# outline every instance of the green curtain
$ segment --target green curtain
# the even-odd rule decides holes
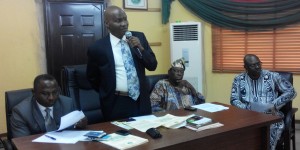
[[[264,30],[276,28],[295,23],[300,21],[300,0],[179,0],[180,3],[186,8],[211,24],[226,28],[234,29],[247,30]]]
[[[163,24],[167,24],[169,21],[170,14],[171,4],[173,0],[161,0],[162,4],[162,22]]]

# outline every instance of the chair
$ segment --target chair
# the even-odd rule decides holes
[[[61,71],[61,83],[62,91],[63,95],[73,98],[76,102],[77,108],[83,111],[88,120],[88,124],[92,124],[102,122],[104,121],[103,118],[102,112],[100,106],[99,95],[91,86],[86,77],[86,65],[74,65],[70,66],[64,66]]]
[[[293,108],[292,105],[292,101],[290,101],[279,110],[284,113],[285,117],[284,120],[285,128],[282,134],[280,139],[277,144],[277,148],[275,149],[281,150],[279,149],[290,150],[290,140],[292,140],[292,142],[293,150],[297,149],[296,148],[295,141],[295,114],[298,109],[299,108]],[[281,76],[289,81],[290,81],[291,84],[293,84],[293,74],[289,72],[278,72]]]
[[[12,110],[14,106],[15,106],[20,102],[26,98],[30,96],[32,96],[32,89],[30,88],[26,89],[23,89],[10,91],[6,91],[5,94],[5,100],[6,112],[6,116],[7,134],[7,139],[2,141],[5,149],[8,150],[14,149],[11,143],[12,134],[11,131],[10,122],[10,118],[12,114]]]
[[[146,77],[149,87],[148,86],[149,92],[150,93],[151,93],[155,85],[159,80],[163,79],[167,79],[168,77],[168,75],[166,74],[158,74],[156,75],[147,75]]]

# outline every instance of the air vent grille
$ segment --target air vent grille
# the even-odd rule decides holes
[[[177,26],[173,26],[173,37],[174,41],[189,41],[198,40],[198,25],[175,25]]]

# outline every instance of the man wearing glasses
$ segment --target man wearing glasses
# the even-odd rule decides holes
[[[59,129],[60,121],[61,117],[75,110],[76,108],[74,103],[71,98],[59,95],[59,87],[54,77],[47,74],[43,74],[36,77],[34,81],[33,95],[25,99],[15,106],[12,111],[12,115],[10,119],[11,128],[12,136],[13,138],[25,136],[42,133],[53,131]],[[88,119],[84,118],[75,124],[74,128],[79,128],[77,129],[85,128],[87,124],[87,120]]]
[[[157,82],[150,96],[151,104],[152,108],[152,112],[155,112],[169,110],[173,110],[190,106],[203,103],[205,102],[204,96],[200,93],[196,91],[194,87],[187,81],[182,79],[184,78],[183,77],[185,69],[185,62],[182,57],[182,59],[177,60],[173,62],[171,67],[168,72],[168,79],[163,79]]]
[[[289,101],[293,100],[296,95],[296,93],[291,83],[284,78],[279,75],[279,73],[273,72],[267,70],[263,70],[261,64],[262,64],[260,60],[256,55],[252,54],[247,54],[244,58],[244,64],[245,72],[240,74],[235,77],[232,85],[231,96],[230,101],[231,105],[244,109],[252,110],[259,112],[268,113],[279,116],[284,117],[283,113],[279,111],[281,107],[285,105]],[[270,149],[274,150],[284,128],[284,124],[283,119],[281,122],[275,123],[271,125],[270,130]]]

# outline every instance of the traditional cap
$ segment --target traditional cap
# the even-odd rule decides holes
[[[172,63],[172,67],[176,67],[185,69],[185,61],[183,57],[181,58],[176,60]]]

